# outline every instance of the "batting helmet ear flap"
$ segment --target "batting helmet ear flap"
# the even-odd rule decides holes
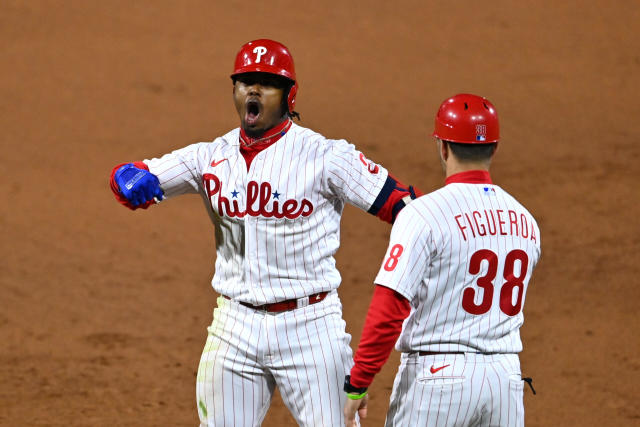
[[[287,98],[287,102],[288,108],[289,113],[293,113],[295,105],[296,97],[298,89],[298,84],[296,80],[293,85],[289,91]]]

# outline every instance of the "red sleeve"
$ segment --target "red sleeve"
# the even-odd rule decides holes
[[[411,308],[408,300],[397,292],[381,285],[376,285],[373,296],[367,315],[360,342],[354,358],[355,364],[351,371],[350,383],[356,387],[368,387],[387,360],[401,332],[403,321],[410,313]]]
[[[394,222],[397,215],[404,206],[408,203],[405,199],[408,195],[412,200],[424,194],[411,186],[406,186],[389,173],[386,181],[376,199],[368,212],[379,217],[382,220],[390,223]]]
[[[135,162],[128,162],[119,164],[114,167],[111,172],[110,179],[110,188],[118,202],[132,210],[138,209],[139,208],[146,209],[155,202],[152,200],[140,206],[134,206],[124,197],[120,194],[119,187],[115,179],[115,174],[118,169],[124,165],[129,163],[133,163],[134,166],[140,169],[144,169],[148,171],[148,167],[145,163],[140,161]]]

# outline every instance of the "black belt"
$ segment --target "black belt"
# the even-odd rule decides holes
[[[238,301],[241,305],[257,310],[261,311],[265,311],[271,313],[277,313],[287,311],[294,309],[298,307],[297,299],[291,299],[287,300],[274,303],[259,305],[258,306],[247,303],[246,302]],[[325,291],[307,296],[309,305],[314,304],[320,302],[325,299],[329,292]],[[223,295],[224,298],[231,300],[231,298],[227,296]]]

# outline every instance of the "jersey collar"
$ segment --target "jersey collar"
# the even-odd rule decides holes
[[[267,131],[259,138],[253,138],[248,136],[243,129],[240,129],[240,135],[239,137],[241,146],[245,148],[259,148],[257,147],[265,148],[274,143],[287,133],[293,122],[289,119]]]
[[[492,181],[489,172],[485,170],[470,170],[454,174],[446,178],[445,185],[456,183],[481,184],[492,184]]]

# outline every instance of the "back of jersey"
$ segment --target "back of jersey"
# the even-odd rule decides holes
[[[522,311],[528,284],[533,270],[540,256],[540,233],[535,219],[520,203],[499,187],[491,184],[452,183],[414,201],[400,213],[393,228],[386,256],[375,282],[395,290],[405,296],[411,303],[413,309],[403,328],[397,347],[399,351],[514,353],[522,351],[519,329],[524,320]]]

